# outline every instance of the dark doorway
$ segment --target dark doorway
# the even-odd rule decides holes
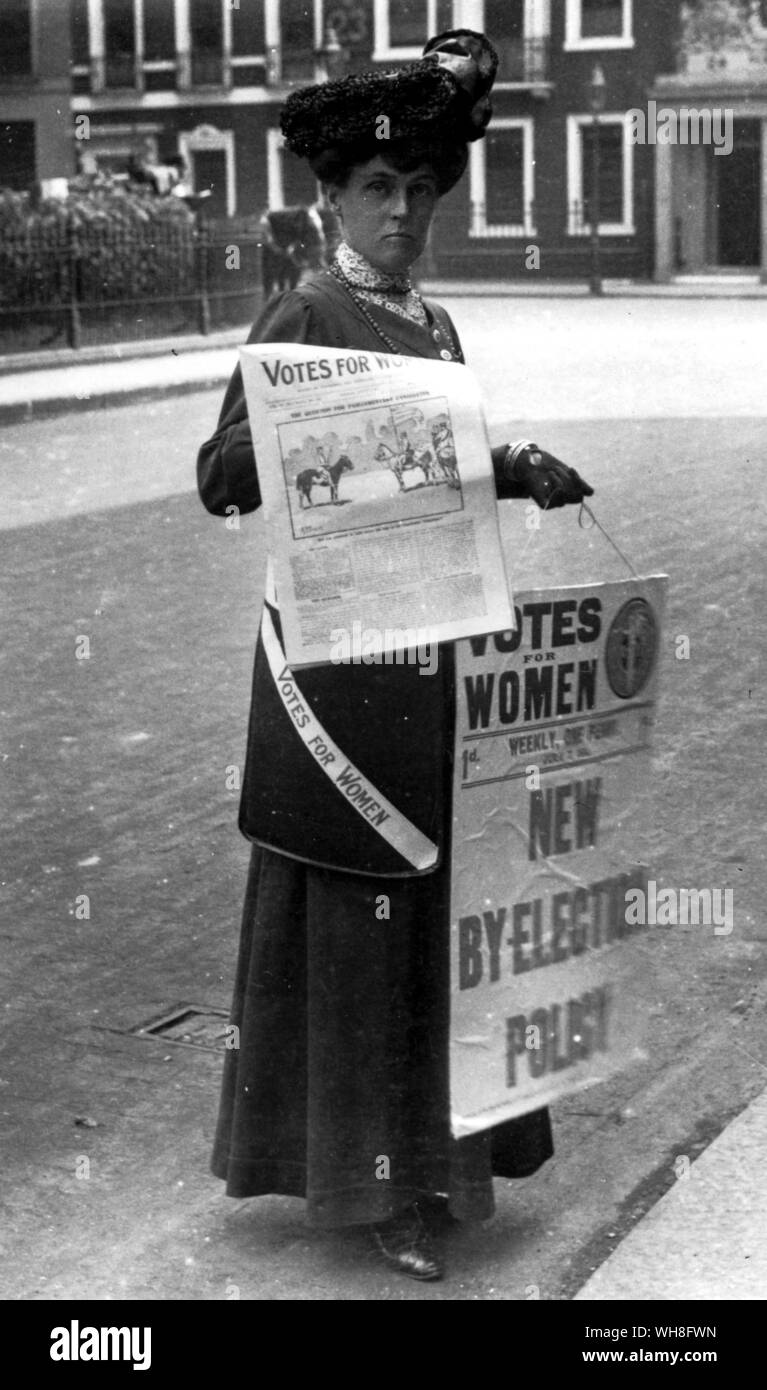
[[[718,260],[720,265],[727,267],[759,267],[761,259],[761,123],[757,120],[737,120],[734,124],[734,148],[729,155],[716,156],[713,161],[717,172],[718,233]]]
[[[225,152],[217,150],[198,151],[193,152],[192,156],[194,165],[194,187],[197,194],[209,191],[211,195],[205,202],[206,217],[221,221],[227,217],[227,166]]]

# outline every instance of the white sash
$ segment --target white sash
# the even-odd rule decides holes
[[[283,705],[304,745],[337,790],[380,836],[417,870],[425,870],[435,866],[438,856],[438,847],[425,836],[385,798],[365,776],[349,761],[327,733],[302,695],[291,669],[287,666],[269,608],[264,606],[262,624],[262,639],[272,675]],[[274,593],[272,576],[268,574],[266,595]]]
[[[273,563],[271,555],[268,555],[267,561],[264,598],[273,608],[278,609],[278,604],[275,584]]]

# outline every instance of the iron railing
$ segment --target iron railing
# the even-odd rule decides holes
[[[586,199],[578,201],[571,201],[568,205],[568,221],[567,230],[569,235],[585,235],[592,231],[590,201],[587,197]],[[606,226],[623,226],[625,214],[622,204],[618,200],[616,196],[612,196],[606,204],[603,198],[600,205],[599,216],[600,229]]]
[[[149,224],[143,229],[96,222],[85,225],[70,218],[16,232],[4,232],[0,241],[0,353],[64,346],[76,349],[82,346],[198,332],[204,334],[215,328],[251,323],[262,302],[260,235],[255,231],[238,232],[230,227],[198,223]]]
[[[479,201],[471,201],[470,238],[504,239],[511,237],[530,236],[535,234],[536,224],[536,204],[533,200],[525,204],[521,198],[516,199],[509,197],[502,211],[496,208],[488,209],[487,204]]]

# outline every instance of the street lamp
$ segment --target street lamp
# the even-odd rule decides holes
[[[600,237],[599,229],[600,219],[600,184],[601,164],[600,135],[601,137],[600,114],[605,110],[606,96],[606,78],[601,66],[598,62],[593,69],[590,85],[590,107],[592,115],[592,181],[590,214],[591,236],[591,265],[590,292],[595,295],[602,295],[603,289],[601,270]]]

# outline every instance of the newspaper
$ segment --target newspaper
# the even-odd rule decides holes
[[[489,441],[477,381],[464,365],[371,352],[273,343],[242,348],[240,355],[288,663],[295,667],[348,660],[385,660],[416,646],[513,628],[514,618],[501,545]]]

